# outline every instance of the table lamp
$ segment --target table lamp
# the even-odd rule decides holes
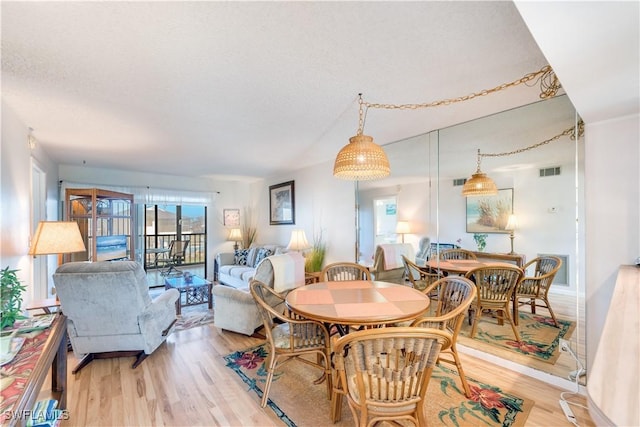
[[[512,214],[509,217],[507,224],[505,228],[505,229],[510,231],[511,249],[512,250],[508,253],[511,254],[515,254],[513,246],[514,236],[514,232],[517,227],[517,219],[516,215]]]
[[[300,229],[293,229],[291,236],[290,241],[286,249],[289,250],[296,251],[300,252],[311,247],[306,237],[304,230]]]
[[[40,255],[59,254],[59,264],[61,264],[63,254],[87,251],[81,234],[77,222],[73,221],[40,221],[31,243],[29,251],[29,255]]]
[[[238,242],[242,240],[242,234],[240,228],[232,228],[230,231],[227,241],[234,241],[234,250],[238,250],[239,246]]]
[[[396,234],[400,234],[402,237],[402,243],[405,243],[404,239],[404,235],[410,233],[409,221],[398,221],[396,227]]]

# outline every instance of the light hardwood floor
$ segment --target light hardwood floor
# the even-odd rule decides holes
[[[134,358],[125,358],[94,361],[76,375],[70,374],[77,361],[72,352],[68,354],[69,369],[68,378],[68,407],[70,419],[62,422],[62,426],[136,426],[159,425],[184,426],[279,426],[283,424],[269,408],[261,409],[257,395],[249,391],[233,371],[225,366],[223,355],[260,343],[258,339],[220,330],[212,324],[175,333],[135,370],[129,368]],[[527,421],[526,426],[569,426],[558,404],[562,390],[542,382],[472,357],[462,354],[462,362],[468,375],[500,387],[505,390],[535,401],[535,405]],[[580,426],[593,426],[586,410],[573,406]],[[582,395],[569,399],[585,405]],[[438,419],[433,419],[431,425],[438,425]]]

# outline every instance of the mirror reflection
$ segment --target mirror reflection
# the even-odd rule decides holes
[[[358,216],[358,260],[364,264],[373,265],[376,246],[385,243],[407,243],[417,255],[421,245],[428,237],[431,250],[426,258],[438,259],[438,246],[459,247],[474,252],[479,260],[523,265],[527,262],[546,255],[558,257],[563,263],[555,274],[548,296],[549,303],[558,320],[556,327],[547,308],[535,307],[535,315],[529,304],[519,306],[518,328],[528,346],[516,345],[509,324],[490,326],[486,315],[480,319],[487,324],[471,339],[465,329],[470,329],[469,322],[465,321],[458,343],[565,378],[577,367],[572,357],[557,351],[559,337],[573,341],[582,355],[584,346],[583,310],[584,294],[579,283],[584,253],[580,236],[582,201],[583,144],[567,136],[533,147],[576,125],[576,112],[566,95],[550,99],[400,141],[384,146],[391,164],[391,175],[383,180],[359,182],[357,190]],[[484,154],[505,154],[481,158],[481,169],[497,184],[499,196],[465,198],[461,194],[463,184],[477,169],[477,149]],[[525,275],[534,274],[530,265]]]

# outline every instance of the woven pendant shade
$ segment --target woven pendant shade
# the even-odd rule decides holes
[[[390,174],[390,167],[388,159],[383,149],[373,142],[373,137],[360,134],[350,138],[348,144],[340,150],[335,161],[333,175],[339,178],[349,180],[370,180],[384,178]]]
[[[462,192],[462,196],[471,196],[492,195],[496,195],[498,192],[497,187],[493,180],[483,173],[478,169],[476,173],[472,174],[471,178],[467,180],[463,187]]]

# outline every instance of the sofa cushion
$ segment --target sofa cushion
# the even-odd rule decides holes
[[[261,247],[263,248],[257,248],[257,251],[255,259],[253,266],[255,267],[264,259],[274,254],[272,249],[265,247]]]
[[[255,268],[243,265],[224,265],[219,268],[219,273],[228,275],[232,277],[243,279],[248,278],[247,273],[249,273],[251,277],[255,274]]]
[[[251,249],[238,249],[234,251],[235,257],[235,264],[245,266],[250,264],[247,263],[250,250]]]

